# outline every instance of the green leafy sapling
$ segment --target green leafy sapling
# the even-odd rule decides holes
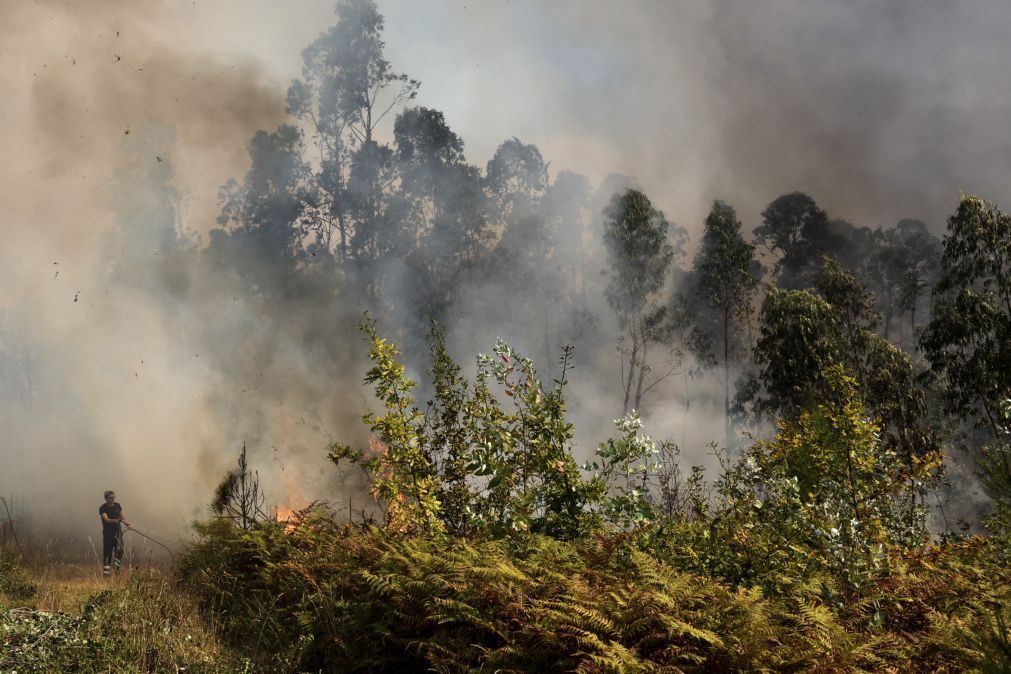
[[[380,415],[369,413],[363,416],[363,421],[372,429],[376,439],[368,451],[337,445],[331,448],[329,458],[336,463],[347,460],[362,466],[370,476],[373,495],[384,508],[386,526],[393,530],[408,532],[421,531],[432,533],[442,532],[445,528],[441,517],[442,505],[439,500],[440,485],[429,454],[423,414],[414,405],[415,401],[411,394],[416,383],[406,376],[405,366],[395,359],[399,354],[396,345],[378,336],[374,320],[366,316],[360,326],[371,342],[370,357],[373,365],[365,377],[366,383],[373,384],[386,413]]]
[[[659,447],[650,437],[642,432],[642,421],[634,410],[614,421],[619,437],[609,439],[598,446],[594,460],[583,465],[583,470],[588,471],[601,486],[604,492],[598,506],[605,521],[622,529],[631,529],[654,521],[657,517],[656,500],[652,494],[656,479],[662,468]]]

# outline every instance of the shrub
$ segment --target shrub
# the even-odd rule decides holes
[[[377,439],[368,450],[335,444],[329,454],[334,462],[350,461],[364,467],[383,511],[385,528],[401,532],[450,533],[480,532],[497,536],[519,531],[537,531],[565,539],[584,535],[596,520],[585,506],[599,495],[600,486],[583,478],[572,456],[572,426],[567,422],[564,389],[572,350],[563,351],[561,376],[549,390],[537,376],[532,361],[498,341],[492,355],[478,356],[476,381],[472,386],[459,377],[459,367],[448,357],[440,331],[434,327],[430,337],[435,395],[425,414],[416,407],[412,393],[416,383],[407,377],[395,346],[377,335],[374,322],[366,318],[361,327],[372,343],[370,354],[373,365],[366,377],[386,411],[381,415],[367,414],[364,418]]]
[[[816,576],[769,596],[759,588],[735,589],[702,575],[685,572],[641,550],[631,532],[567,542],[536,534],[500,539],[431,538],[337,525],[324,510],[314,509],[287,535],[281,525],[267,523],[248,533],[217,525],[180,559],[179,576],[233,643],[268,671],[540,671],[887,671],[902,662],[903,671],[963,671],[990,657],[992,606],[1007,602],[1010,570],[995,563],[989,542],[979,539],[911,554],[889,548],[891,575],[871,578],[856,591],[836,583],[831,576]]]

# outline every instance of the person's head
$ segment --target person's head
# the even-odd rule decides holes
[[[106,503],[111,504],[115,502],[115,492],[112,490],[108,490],[104,492],[104,496]]]

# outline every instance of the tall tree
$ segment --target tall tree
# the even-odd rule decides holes
[[[809,195],[800,192],[793,192],[779,197],[769,204],[762,214],[763,224],[755,229],[755,245],[775,258],[773,273],[780,287],[794,289],[808,286],[817,270],[816,262],[829,244],[826,240],[829,226],[828,216]]]
[[[465,161],[463,140],[449,127],[442,112],[424,107],[406,108],[393,123],[397,165],[400,176],[400,186],[404,193],[425,202],[419,205],[422,219],[419,229],[430,229],[432,220],[437,218],[442,185],[447,178],[447,171]]]
[[[995,205],[973,196],[964,196],[949,222],[944,244],[942,276],[934,291],[932,317],[921,338],[921,346],[934,372],[942,379],[947,410],[951,415],[971,421],[989,429],[992,438],[1000,434],[1002,414],[1000,404],[1011,395],[1011,218]]]
[[[879,306],[884,318],[883,330],[886,337],[892,336],[894,319],[908,312],[910,318],[908,335],[915,345],[917,324],[916,317],[921,297],[938,281],[943,250],[942,242],[930,232],[921,220],[903,219],[894,227],[877,233],[877,243],[868,261],[868,275],[878,295]]]
[[[501,299],[509,319],[531,327],[539,326],[544,362],[550,363],[554,352],[553,333],[556,326],[555,318],[565,298],[559,255],[558,222],[548,211],[544,200],[549,184],[548,166],[536,145],[526,144],[514,137],[501,144],[487,165],[486,176],[487,189],[501,219],[502,234],[492,254],[492,282],[503,284],[512,290]]]
[[[755,272],[754,245],[745,242],[741,234],[741,224],[733,208],[724,202],[716,200],[704,224],[704,234],[694,261],[696,292],[701,300],[717,314],[721,336],[724,392],[725,429],[727,446],[731,445],[730,383],[729,374],[732,346],[732,327],[748,320],[751,310],[751,299],[758,282]]]
[[[660,341],[666,310],[661,303],[661,294],[675,256],[683,254],[683,245],[688,236],[683,228],[670,225],[663,213],[655,208],[644,193],[635,189],[629,189],[622,193],[614,195],[604,213],[604,239],[610,260],[610,282],[606,291],[607,298],[625,334],[619,348],[622,358],[623,412],[639,408],[643,395],[656,385],[660,379],[646,380],[651,368],[648,358],[649,346]]]
[[[317,153],[313,208],[305,212],[304,222],[315,234],[318,245],[342,258],[355,260],[367,291],[374,295],[379,286],[377,262],[385,255],[395,251],[400,221],[385,212],[386,192],[393,187],[394,175],[390,169],[392,150],[377,139],[376,129],[397,107],[414,98],[420,84],[393,69],[383,54],[383,18],[372,0],[342,0],[336,5],[337,24],[321,35],[303,52],[303,76],[293,82],[288,92],[288,112],[308,125],[313,145]]]
[[[310,190],[309,168],[302,156],[303,146],[301,133],[296,127],[285,125],[273,133],[258,131],[248,145],[252,164],[242,183],[231,181],[221,189],[222,209],[217,221],[224,228],[212,231],[206,255],[218,268],[232,270],[254,294],[287,296],[297,285],[296,272],[306,254],[299,229],[295,226],[306,207]]]
[[[407,291],[411,297],[410,308],[419,314],[419,326],[433,319],[441,320],[448,305],[455,300],[465,280],[462,276],[477,263],[492,238],[480,171],[464,162],[463,141],[449,127],[442,112],[422,107],[406,109],[394,123],[395,163],[400,180],[391,215],[406,224],[405,240],[414,233],[416,240],[405,248],[407,266],[413,277]]]
[[[539,199],[548,187],[548,167],[536,145],[522,143],[519,139],[514,137],[500,144],[487,166],[486,178],[490,191],[502,200],[504,210],[508,212],[516,205]]]

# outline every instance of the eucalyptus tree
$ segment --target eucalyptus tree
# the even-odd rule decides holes
[[[486,179],[490,192],[500,199],[503,205],[503,210],[507,213],[515,207],[539,200],[543,195],[549,184],[548,167],[537,147],[531,144],[525,144],[514,136],[501,144],[487,164]]]
[[[566,314],[567,297],[562,267],[558,220],[551,212],[545,199],[550,183],[547,163],[535,145],[525,143],[514,137],[502,143],[487,164],[485,182],[502,233],[492,252],[488,282],[505,290],[499,294],[508,321],[529,327],[527,332],[540,332],[544,363],[550,363],[556,350],[555,337],[559,322],[558,317]]]
[[[921,299],[939,278],[943,248],[941,241],[931,233],[921,220],[903,219],[894,227],[877,233],[877,244],[868,261],[868,274],[878,295],[879,304],[884,320],[883,330],[886,337],[893,334],[893,320],[905,313],[909,314],[909,335],[914,341],[917,327],[917,311]]]
[[[793,289],[808,286],[815,270],[812,265],[823,251],[823,243],[829,224],[828,216],[809,195],[800,192],[793,192],[779,197],[770,203],[762,213],[763,223],[755,229],[755,246],[775,259],[772,271],[780,287]]]
[[[741,392],[739,402],[749,402],[753,412],[790,420],[833,393],[825,374],[833,367],[841,366],[854,377],[867,410],[881,423],[883,445],[902,459],[908,469],[910,518],[919,518],[917,501],[927,487],[920,479],[922,465],[937,468],[940,464],[938,439],[928,423],[925,392],[918,381],[916,368],[908,355],[875,332],[881,320],[871,296],[855,277],[831,259],[826,258],[813,290],[787,290],[771,287],[764,300],[760,316],[760,337],[754,350],[754,361],[759,370],[752,384]]]
[[[377,261],[396,248],[398,219],[384,212],[396,175],[391,169],[393,151],[377,139],[377,129],[396,109],[415,97],[420,83],[394,70],[383,54],[383,17],[372,0],[342,0],[336,5],[337,23],[304,50],[302,77],[294,81],[288,91],[288,112],[307,126],[313,149],[315,194],[302,222],[321,249],[356,263],[369,294],[377,291]]]
[[[545,210],[543,200],[549,184],[548,167],[536,146],[522,143],[518,138],[512,138],[501,144],[487,165],[485,179],[488,192],[497,205],[497,212],[501,218],[502,233],[495,250],[495,258],[500,269],[509,276],[525,278],[533,281],[554,266],[553,261],[557,241],[548,214]],[[540,292],[554,284],[544,284],[544,278],[531,284]]]
[[[753,294],[758,283],[754,254],[755,246],[746,242],[741,235],[741,224],[733,207],[723,201],[715,201],[704,223],[704,233],[694,261],[695,291],[699,300],[717,315],[721,335],[724,394],[725,427],[727,446],[731,441],[730,378],[731,351],[740,345],[740,339],[732,341],[733,329],[747,322],[751,312]]]
[[[393,201],[393,212],[416,237],[404,247],[405,259],[413,281],[408,288],[414,310],[421,314],[422,323],[442,318],[447,307],[455,300],[466,281],[464,277],[483,258],[492,238],[487,197],[479,169],[465,162],[463,141],[447,124],[442,112],[422,107],[407,109],[397,117],[394,125],[395,163],[400,180]]]
[[[302,135],[296,127],[286,125],[271,133],[258,131],[248,145],[251,166],[242,182],[231,181],[221,189],[222,208],[217,221],[223,228],[211,230],[210,243],[205,255],[215,268],[229,271],[237,276],[250,293],[266,296],[285,296],[291,294],[298,283],[297,270],[307,255],[302,240],[302,233],[296,225],[307,208],[312,190],[311,169],[304,159]]]
[[[636,189],[630,189],[614,195],[604,212],[604,241],[609,255],[610,281],[606,290],[606,296],[624,334],[619,343],[621,362],[621,381],[624,391],[623,412],[639,408],[644,394],[657,385],[670,371],[647,378],[651,370],[649,355],[650,345],[663,342],[667,312],[663,297],[663,291],[675,257],[683,254],[683,246],[688,236],[683,228],[670,224],[662,212],[655,208],[644,193]]]
[[[973,196],[964,196],[949,221],[944,243],[941,278],[934,290],[932,317],[923,334],[920,343],[933,372],[939,376],[943,385],[946,411],[951,415],[987,428],[991,437],[1000,436],[1002,420],[1001,403],[1011,396],[1011,218],[992,203]]]

